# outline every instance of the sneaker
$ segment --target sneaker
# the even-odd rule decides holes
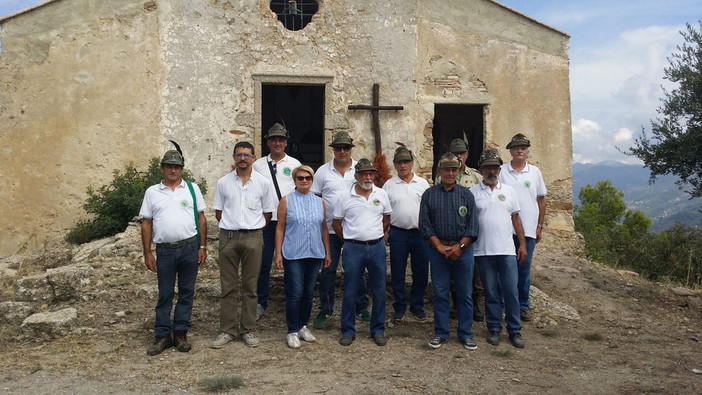
[[[475,350],[477,349],[477,345],[473,339],[471,338],[466,338],[461,341],[464,347],[469,350]]]
[[[162,337],[156,337],[153,343],[147,350],[147,355],[152,356],[157,355],[163,352],[164,350],[173,346],[173,342],[172,341],[170,333],[168,336]]]
[[[373,336],[372,337],[376,345],[380,346],[384,346],[387,344],[387,340],[383,333],[380,333]]]
[[[426,312],[425,314],[424,310],[411,310],[411,312],[416,320],[417,320],[421,322],[426,321],[427,317]]]
[[[257,321],[265,314],[266,308],[261,305],[262,304],[257,304],[256,313],[256,319]]]
[[[300,347],[301,346],[300,339],[298,335],[298,333],[289,333],[287,336],[287,345],[291,348],[296,349]]]
[[[257,337],[253,332],[249,332],[242,335],[241,336],[242,339],[248,347],[256,347],[260,344],[260,340]]]
[[[369,324],[371,321],[371,316],[368,310],[363,310],[361,311],[356,313],[356,319],[364,323]]]
[[[316,338],[307,327],[308,326],[304,326],[298,331],[299,338],[307,342],[314,342],[317,340]]]
[[[344,336],[342,335],[339,341],[339,344],[343,346],[350,346],[355,339],[355,336]]]
[[[488,333],[487,342],[490,344],[495,346],[499,345],[500,339],[499,337],[500,333],[495,331],[491,331]]]
[[[523,322],[529,322],[532,320],[531,313],[526,309],[520,309],[520,320]]]
[[[219,334],[217,338],[212,342],[211,347],[217,349],[221,348],[226,344],[234,340],[234,337],[228,333],[223,332]]]
[[[189,352],[191,349],[191,345],[187,339],[187,331],[174,331],[174,341],[177,351],[182,352]]]
[[[441,347],[441,345],[447,341],[447,339],[438,337],[436,337],[434,338],[428,342],[429,347],[436,349],[440,347]]]
[[[332,316],[331,312],[320,311],[316,318],[314,319],[313,323],[313,327],[316,329],[325,329],[328,325],[328,321],[331,317]]]
[[[518,332],[509,335],[509,338],[512,345],[517,348],[523,348],[525,347],[525,343],[521,336],[522,335]]]
[[[406,313],[397,311],[393,313],[393,318],[392,316],[393,321],[398,322],[403,320],[405,316],[405,314]]]

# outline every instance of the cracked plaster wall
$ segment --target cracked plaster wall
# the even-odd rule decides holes
[[[158,58],[159,42],[156,14],[143,9],[143,1],[65,0],[54,2],[3,22],[1,35],[0,74],[0,160],[3,167],[0,177],[0,209],[5,219],[0,227],[0,255],[41,248],[47,241],[62,237],[82,214],[87,185],[99,186],[109,182],[113,169],[123,169],[127,162],[144,163],[160,148],[159,117],[162,67]]]
[[[396,140],[405,142],[419,154],[419,173],[428,174],[431,164],[431,122],[434,103],[486,103],[486,140],[503,148],[511,135],[523,131],[533,140],[532,160],[543,169],[554,209],[548,219],[572,232],[570,178],[571,148],[567,37],[487,0],[405,1],[321,0],[319,11],[305,29],[296,32],[285,29],[263,0],[153,1],[60,0],[5,22],[3,34],[3,52],[0,56],[0,80],[7,89],[0,92],[0,120],[3,164],[13,157],[21,157],[13,170],[32,175],[29,183],[7,174],[0,176],[9,189],[0,198],[26,226],[3,229],[13,236],[0,244],[0,254],[39,244],[54,232],[71,226],[80,214],[86,186],[106,183],[113,169],[121,169],[130,160],[140,164],[170,148],[168,139],[179,141],[185,153],[187,167],[207,179],[212,191],[216,180],[228,171],[234,142],[251,140],[260,154],[260,81],[287,83],[326,83],[325,136],[328,142],[335,131],[348,130],[357,143],[353,157],[373,156],[374,145],[368,111],[347,111],[348,104],[370,104],[372,83],[380,83],[381,105],[403,105],[404,111],[380,113],[383,152],[391,159]],[[41,26],[39,34],[31,26]]]

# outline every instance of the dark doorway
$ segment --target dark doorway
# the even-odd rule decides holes
[[[448,151],[449,143],[456,138],[467,139],[469,147],[468,167],[477,168],[479,156],[483,149],[484,131],[484,105],[462,104],[435,104],[433,125],[433,156],[434,160],[432,168],[432,177],[436,177],[436,166],[441,155]]]
[[[262,156],[268,155],[269,150],[263,137],[271,126],[275,123],[282,123],[290,133],[290,137],[286,151],[290,156],[294,157],[304,164],[309,165],[316,170],[324,161],[324,103],[325,85],[294,85],[262,84]]]

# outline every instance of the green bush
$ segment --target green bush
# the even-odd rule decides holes
[[[159,183],[162,179],[160,168],[160,158],[153,157],[146,172],[139,172],[132,162],[127,165],[123,172],[114,169],[112,183],[101,186],[97,190],[92,187],[87,188],[88,197],[82,208],[87,212],[93,215],[92,219],[78,221],[66,236],[66,240],[73,243],[82,244],[100,238],[111,236],[124,231],[132,218],[138,214],[146,190],[149,186]],[[200,178],[197,182],[203,194],[207,193],[207,184],[205,178]],[[183,179],[195,182],[193,174],[186,169],[183,173]]]

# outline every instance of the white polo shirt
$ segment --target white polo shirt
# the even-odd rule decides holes
[[[482,182],[469,189],[475,198],[476,210],[478,215],[479,235],[474,247],[474,256],[516,255],[513,239],[513,233],[512,214],[521,212],[516,193],[512,187],[499,182],[493,190]]]
[[[338,199],[339,193],[344,192],[348,192],[349,188],[356,182],[355,177],[355,169],[356,161],[352,160],[351,167],[342,175],[333,167],[333,160],[320,166],[315,175],[311,191],[316,194],[321,196],[325,203],[326,207],[326,216],[327,226],[330,234],[335,234],[331,224],[334,217],[334,206]]]
[[[409,183],[405,182],[397,175],[386,181],[382,188],[387,194],[392,208],[391,221],[391,225],[397,227],[404,229],[417,229],[421,198],[425,190],[430,187],[427,180],[414,174]]]
[[[253,165],[253,169],[272,181],[271,173],[268,162],[272,162],[275,163],[275,175],[280,191],[282,197],[284,197],[295,189],[295,186],[291,171],[302,164],[296,159],[285,154],[283,158],[276,163],[269,155],[256,160]],[[277,212],[278,202],[277,195],[275,191],[275,186],[273,186],[273,190],[276,200],[276,206],[272,214],[272,220],[277,222]]]
[[[518,172],[512,168],[510,161],[502,165],[499,177],[499,181],[514,188],[521,208],[520,216],[524,229],[525,237],[536,238],[536,231],[538,223],[539,209],[537,201],[537,197],[544,196],[548,193],[540,170],[535,166],[527,164],[521,172]]]
[[[345,239],[351,239],[361,241],[367,241],[379,239],[384,236],[383,227],[383,215],[388,215],[392,213],[392,209],[386,192],[374,185],[368,199],[357,194],[355,190],[355,186],[350,187],[346,193],[340,193],[334,207],[333,217],[336,219],[343,219],[342,226]]]
[[[213,205],[213,209],[222,211],[219,227],[226,230],[250,230],[263,228],[266,224],[262,213],[271,213],[275,208],[277,198],[271,181],[254,170],[245,185],[234,170],[217,181]]]
[[[149,187],[146,191],[139,213],[141,217],[153,220],[153,243],[172,243],[187,239],[197,234],[195,223],[192,196],[187,185],[183,179],[180,184],[173,190],[161,183]],[[192,183],[196,199],[198,212],[202,212],[207,208],[200,190],[196,184]]]

